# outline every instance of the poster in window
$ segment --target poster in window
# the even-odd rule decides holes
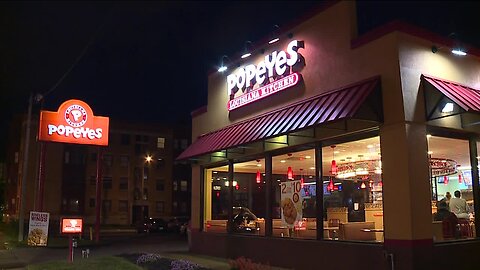
[[[298,224],[302,219],[302,203],[303,199],[301,196],[301,183],[300,179],[295,181],[287,181],[281,183],[281,203],[280,201],[282,223],[288,227],[292,228],[299,225]]]

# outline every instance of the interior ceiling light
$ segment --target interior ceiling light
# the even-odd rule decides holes
[[[442,110],[442,113],[448,113],[453,112],[454,106],[454,104],[450,102],[449,102],[447,103],[446,103]]]

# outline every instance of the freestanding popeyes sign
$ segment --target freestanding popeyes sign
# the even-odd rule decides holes
[[[89,105],[82,101],[73,99],[65,102],[60,106],[57,112],[45,111],[41,111],[40,117],[39,140],[44,141],[61,142],[66,143],[83,144],[108,146],[109,118],[107,117],[94,116],[93,112]]]
[[[298,50],[304,47],[304,41],[293,40],[288,45],[286,51],[275,51],[264,57],[257,65],[251,64],[239,68],[233,73],[227,76],[227,85],[228,93],[230,98],[227,105],[227,109],[231,111],[238,108],[294,86],[300,81],[301,75],[295,72],[297,66],[305,65],[305,60]]]

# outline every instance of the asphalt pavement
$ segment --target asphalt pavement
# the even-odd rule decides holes
[[[159,234],[140,235],[134,234],[117,235],[102,238],[99,245],[80,247],[74,249],[74,260],[85,260],[82,257],[82,250],[89,249],[90,257],[104,256],[137,253],[154,253],[166,257],[174,259],[184,259],[198,264],[204,267],[214,270],[226,270],[230,268],[226,259],[190,253],[188,249],[187,237],[174,234],[157,233]],[[27,265],[56,260],[67,260],[68,256],[68,248],[32,247],[28,247],[6,248],[0,231],[0,265],[0,269],[26,269]]]

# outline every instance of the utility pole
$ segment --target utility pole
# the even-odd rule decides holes
[[[25,202],[26,200],[26,185],[28,166],[28,158],[30,138],[31,115],[32,113],[33,93],[30,93],[28,109],[26,127],[26,135],[25,139],[24,152],[22,168],[21,192],[20,196],[19,223],[18,241],[20,242],[23,241],[24,223]]]

